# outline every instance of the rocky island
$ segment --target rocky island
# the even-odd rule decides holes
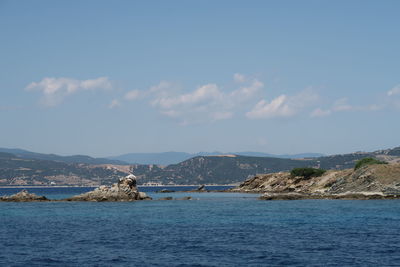
[[[285,200],[308,199],[391,199],[400,198],[400,163],[392,164],[378,164],[366,165],[356,169],[334,170],[325,171],[322,175],[306,177],[302,176],[295,176],[289,172],[282,172],[267,174],[259,174],[245,181],[237,187],[229,190],[231,192],[262,193],[260,199],[269,200]]]

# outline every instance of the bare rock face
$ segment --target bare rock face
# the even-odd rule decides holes
[[[370,165],[359,168],[349,175],[337,180],[331,187],[329,190],[330,193],[357,192],[378,192],[386,194],[395,194],[400,195],[400,164],[382,164],[378,165]]]
[[[0,201],[13,202],[29,202],[46,201],[50,201],[44,196],[39,196],[35,194],[31,193],[30,193],[26,190],[22,190],[22,191],[16,194],[10,196],[6,196],[0,197]]]
[[[292,177],[289,172],[283,172],[257,175],[245,181],[237,187],[228,191],[235,192],[264,193],[260,198],[267,200],[284,200],[329,198],[330,199],[400,199],[400,163],[393,163],[391,164],[381,164],[364,166],[356,170],[351,169],[341,170],[330,170],[324,173],[322,176],[305,179],[302,177]]]
[[[136,177],[133,175],[129,175],[126,177],[120,179],[118,183],[116,183],[111,186],[101,186],[92,191],[66,199],[66,201],[125,201],[148,200],[152,199],[143,192],[139,192],[136,186]]]

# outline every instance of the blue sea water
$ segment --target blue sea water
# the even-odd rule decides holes
[[[153,198],[192,196],[194,200],[120,202],[116,203],[98,202],[0,203],[0,266],[272,266],[400,266],[400,200],[367,200],[363,201],[335,200],[263,201],[257,199],[258,195],[233,193],[160,193],[148,192]],[[90,188],[36,189],[28,191],[42,190],[43,194],[51,198],[59,198],[90,190]],[[9,193],[9,189],[0,189],[0,195]]]

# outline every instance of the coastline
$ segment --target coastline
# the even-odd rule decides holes
[[[76,185],[62,185],[58,186],[42,185],[34,186],[36,185],[2,185],[0,188],[95,188],[101,186],[101,185],[94,186]],[[142,185],[138,185],[138,187],[146,188],[159,187],[159,188],[166,187],[198,187],[202,185],[198,184],[189,184],[187,185],[162,185],[152,186]],[[234,187],[238,185],[236,184],[204,184],[204,186],[230,186]]]
[[[28,185],[24,186],[26,185],[15,186],[17,185],[13,185],[9,186],[0,186],[0,188],[95,188],[99,186],[45,186],[39,185],[41,186]]]

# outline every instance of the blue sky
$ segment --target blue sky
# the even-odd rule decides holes
[[[197,151],[256,151],[274,153],[320,152],[330,154],[373,150],[398,146],[400,127],[400,34],[399,1],[94,1],[0,1],[0,146],[21,148],[48,153],[106,156],[132,152]]]

